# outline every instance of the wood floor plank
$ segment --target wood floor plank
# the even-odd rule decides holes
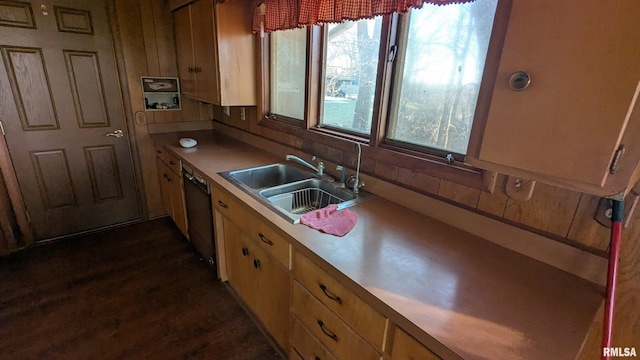
[[[0,260],[0,358],[23,359],[222,359],[281,359],[268,340],[230,293],[225,284],[220,282],[169,220],[165,218],[36,247]]]

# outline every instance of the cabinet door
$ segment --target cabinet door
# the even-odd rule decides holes
[[[440,360],[440,358],[416,340],[401,329],[397,327],[394,337],[391,358],[391,360],[411,360],[415,359],[428,360]]]
[[[161,188],[164,209],[171,217],[183,234],[188,237],[186,213],[183,188],[181,175],[176,174],[172,169],[157,157],[156,161]]]
[[[514,175],[529,174],[540,180],[550,178],[570,184],[586,184],[573,188],[597,189],[603,187],[609,175],[609,167],[628,122],[627,115],[640,79],[640,37],[640,3],[631,1],[567,0],[563,1],[549,0],[532,1],[514,0],[484,131],[480,129],[483,124],[475,123],[472,136],[480,138],[477,150],[470,147],[469,162],[483,168]],[[509,79],[516,71],[526,71],[530,76],[530,86],[522,91],[514,91],[509,86]],[[513,168],[524,172],[513,173]]]
[[[239,228],[231,221],[226,216],[223,220],[227,270],[227,274],[229,283],[248,306],[255,312],[256,308],[255,303],[255,298],[257,283],[257,273],[253,270],[251,257],[254,253],[243,238]]]
[[[156,162],[158,173],[161,190],[161,193],[164,210],[173,218],[173,210],[171,204],[171,190],[168,178],[171,172],[167,165],[158,158],[156,158]]]
[[[288,342],[289,334],[290,282],[290,274],[274,259],[257,246],[253,244],[253,258],[255,270],[258,274],[258,293],[256,299],[256,314],[260,319],[268,331],[283,349],[289,349]]]
[[[176,49],[181,92],[185,95],[192,96],[196,96],[196,88],[194,66],[194,58],[192,42],[191,21],[191,6],[184,6],[174,12],[174,21],[176,40]]]
[[[197,94],[196,98],[200,100],[215,104],[220,105],[218,85],[218,74],[217,45],[215,39],[214,5],[212,0],[200,0],[190,5],[191,11],[191,20],[194,58]]]
[[[188,237],[187,220],[184,192],[182,175],[171,171],[168,178],[172,212],[172,218],[178,227],[186,237]]]

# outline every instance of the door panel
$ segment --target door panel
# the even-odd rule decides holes
[[[0,1],[0,47],[3,63],[0,67],[0,118],[6,131],[6,140],[19,183],[37,238],[42,239],[64,235],[129,221],[140,217],[129,146],[126,136],[119,138],[105,135],[117,129],[126,130],[122,100],[111,36],[103,1],[77,0],[59,0],[30,3],[32,10],[26,10],[23,3],[16,9],[5,1]],[[32,12],[35,29],[26,29]],[[40,8],[41,4],[47,7],[46,15]]]
[[[35,174],[45,210],[77,205],[76,198],[71,178],[68,160],[64,149],[56,149],[47,151],[37,151],[31,152],[31,161]]]
[[[2,55],[8,72],[13,94],[22,125],[23,130],[35,130],[58,129],[59,125],[54,108],[52,95],[43,57],[42,49],[36,48],[6,47],[2,46]]]
[[[102,77],[102,73],[99,65],[97,52],[88,52],[64,50],[65,60],[76,112],[77,119],[80,127],[106,127],[110,126],[108,115],[106,109],[106,99],[104,95]]]
[[[29,4],[4,1],[0,1],[0,26],[9,26],[35,29],[35,23],[31,9]]]
[[[115,152],[115,147],[112,145],[100,146],[85,147],[85,156],[90,177],[95,201],[98,202],[121,199],[123,198],[122,187],[119,175],[119,171]]]

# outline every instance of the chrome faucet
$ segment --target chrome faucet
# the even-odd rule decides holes
[[[324,170],[325,166],[323,162],[319,161],[317,167],[313,166],[313,165],[297,156],[289,154],[285,157],[287,161],[293,160],[294,161],[311,169],[316,172],[319,177],[320,175],[320,177],[324,175]],[[313,156],[312,159],[314,161],[317,159],[316,156]]]
[[[356,142],[356,143],[358,150],[357,167],[356,174],[349,177],[344,183],[346,187],[351,187],[354,193],[358,193],[360,188],[364,187],[365,185],[364,181],[361,181],[359,177],[360,170],[361,156],[361,144]],[[348,183],[350,183],[353,182],[353,185],[349,186]]]
[[[340,171],[340,179],[339,186],[342,187],[346,187],[346,177],[347,171],[343,166],[339,165],[336,166],[336,171]]]

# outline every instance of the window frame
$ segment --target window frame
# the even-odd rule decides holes
[[[324,40],[325,31],[319,26],[308,26],[307,31],[307,76],[305,82],[305,120],[293,119],[269,113],[270,66],[269,34],[264,34],[263,38],[258,37],[259,49],[259,84],[258,125],[314,142],[333,147],[349,152],[353,151],[353,142],[363,143],[363,156],[385,163],[389,163],[444,180],[450,181],[476,189],[493,192],[497,177],[496,173],[476,168],[464,162],[464,155],[434,148],[411,144],[386,138],[391,98],[391,89],[395,70],[394,61],[389,60],[390,54],[397,45],[400,15],[394,13],[390,15],[384,15],[381,32],[380,47],[370,135],[347,131],[320,124],[319,116],[323,102],[322,92],[325,84],[321,80],[324,74],[323,59],[326,44]],[[499,0],[497,6],[472,127],[466,154],[475,154],[479,148],[480,142],[477,136],[485,126],[490,101],[497,74],[498,65],[511,6],[511,0]],[[455,157],[451,164],[445,157],[450,153]]]

